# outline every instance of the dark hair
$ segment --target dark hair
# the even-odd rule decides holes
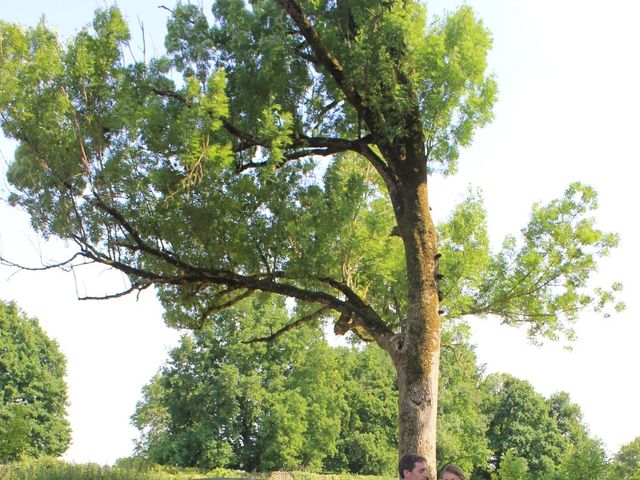
[[[403,455],[400,459],[398,464],[398,468],[400,479],[404,479],[403,474],[404,470],[408,470],[411,471],[415,468],[415,464],[419,462],[424,463],[428,463],[424,457],[414,453],[408,453]]]
[[[459,466],[453,464],[449,464],[451,465],[447,465],[442,471],[442,475],[446,472],[451,473],[457,476],[461,480],[466,480],[466,477],[463,471]]]

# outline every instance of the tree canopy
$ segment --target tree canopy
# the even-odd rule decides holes
[[[67,389],[64,377],[66,372],[66,361],[56,342],[50,339],[39,325],[36,319],[27,317],[15,304],[0,301],[0,462],[7,462],[26,457],[34,457],[44,455],[56,456],[62,454],[70,446],[71,432],[66,416]]]
[[[482,409],[488,420],[487,436],[491,453],[487,468],[477,469],[478,478],[491,478],[490,471],[499,472],[499,478],[538,478],[550,480],[561,480],[575,478],[607,478],[608,466],[605,450],[601,441],[590,434],[584,422],[580,406],[572,402],[567,392],[558,392],[546,399],[534,390],[529,382],[504,374],[492,374],[484,380],[485,397]]]
[[[117,7],[97,11],[93,24],[63,45],[43,21],[33,29],[0,23],[0,127],[19,143],[7,176],[14,189],[9,201],[29,212],[36,231],[68,240],[77,247],[77,254],[58,265],[77,269],[88,260],[126,273],[130,286],[112,297],[156,286],[170,324],[197,328],[216,320],[215,314],[259,292],[287,297],[295,303],[296,319],[265,337],[270,339],[320,317],[333,320],[335,332],[374,342],[389,355],[399,377],[399,451],[422,451],[435,469],[436,425],[442,322],[470,315],[497,315],[510,325],[526,325],[532,336],[572,336],[571,324],[585,308],[603,309],[619,287],[594,291],[588,283],[599,259],[617,244],[617,236],[598,229],[590,213],[598,206],[595,192],[587,186],[573,183],[561,198],[536,207],[519,237],[508,237],[499,252],[489,250],[481,200],[471,195],[438,231],[430,215],[427,176],[455,173],[459,152],[490,119],[497,88],[485,61],[492,37],[467,5],[430,22],[422,3],[415,1],[218,0],[212,4],[210,17],[195,5],[177,3],[169,19],[165,56],[138,61],[125,54],[130,33]]]
[[[550,471],[559,463],[565,446],[565,441],[558,428],[558,424],[550,414],[548,405],[543,397],[535,391],[528,382],[506,375],[489,378],[490,383],[496,382],[493,387],[495,395],[491,401],[496,403],[490,407],[493,414],[489,427],[488,434],[492,449],[495,453],[495,462],[499,465],[503,456],[510,452],[513,456],[525,458],[528,463],[528,467],[534,475],[541,475]]]
[[[345,409],[345,394],[337,357],[317,329],[303,328],[274,342],[253,344],[242,343],[251,335],[284,325],[289,319],[284,303],[271,301],[263,296],[238,305],[237,309],[218,314],[215,327],[184,336],[179,347],[172,351],[170,361],[144,389],[144,399],[139,404],[133,417],[134,424],[144,433],[137,449],[140,453],[157,463],[208,468],[229,467],[251,471],[307,468],[319,472],[326,458],[335,455],[341,419]],[[243,318],[242,327],[238,322],[239,317]]]

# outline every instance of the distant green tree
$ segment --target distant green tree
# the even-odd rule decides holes
[[[509,449],[503,454],[501,463],[496,476],[496,480],[527,480],[531,478],[529,471],[527,459],[517,455],[513,449]]]
[[[450,463],[454,463],[471,473],[476,467],[486,467],[490,452],[487,436],[488,419],[482,410],[485,393],[482,387],[482,372],[478,365],[473,347],[468,343],[468,332],[466,328],[459,327],[454,330],[445,331],[443,335],[443,349],[441,361],[441,387],[438,420],[438,437],[437,448],[438,470]]]
[[[5,462],[19,459],[24,456],[27,456],[26,452],[29,450],[31,427],[28,417],[28,412],[29,408],[23,404],[12,404],[0,407],[0,462]]]
[[[609,477],[609,468],[606,451],[601,441],[590,436],[588,429],[583,420],[583,416],[580,406],[571,401],[568,393],[560,392],[551,396],[547,401],[550,415],[555,421],[559,431],[565,440],[562,457],[555,474],[548,479],[569,480],[577,478],[587,478],[591,480],[603,480]]]
[[[397,468],[397,443],[398,439],[397,414],[397,399],[398,395],[396,374],[390,359],[378,348],[371,344],[361,349],[351,349],[343,348],[337,349],[339,361],[342,366],[345,404],[341,416],[341,429],[336,451],[327,461],[327,470],[338,472],[342,471],[360,474],[393,474]]]
[[[309,338],[318,333],[305,329],[282,335],[268,343],[240,343],[260,335],[266,321],[276,329],[279,324],[286,323],[289,313],[284,308],[253,302],[240,305],[234,311],[221,314],[214,327],[185,336],[180,346],[172,351],[170,361],[144,389],[144,398],[138,405],[133,421],[143,434],[137,451],[155,462],[182,466],[227,467],[264,470],[290,468],[364,474],[394,474],[397,461],[397,434],[396,409],[398,392],[394,368],[387,355],[375,346],[329,348],[321,337]],[[488,454],[485,435],[486,423],[479,412],[478,387],[480,381],[472,350],[463,343],[442,360],[444,395],[441,404],[446,423],[444,445],[439,447],[442,457],[455,458],[470,465],[485,465]],[[223,330],[225,324],[236,330],[234,334]],[[238,315],[244,318],[242,323],[237,322]]]
[[[621,478],[637,480],[640,479],[640,435],[630,442],[622,446],[614,456],[612,462],[612,471],[614,478]]]
[[[500,374],[487,377],[487,382],[491,387],[492,397],[487,400],[486,412],[490,417],[488,432],[489,445],[492,450],[492,463],[499,468],[503,457],[509,450],[514,456],[523,458],[527,460],[529,470],[533,476],[537,478],[554,471],[561,461],[564,448],[567,444],[555,421],[550,414],[549,408],[544,398],[536,392],[528,382],[509,375]]]
[[[550,396],[546,401],[549,410],[549,414],[554,420],[560,433],[567,441],[567,443],[574,444],[579,442],[590,435],[583,419],[583,415],[579,405],[572,402],[567,392],[559,392]]]
[[[605,480],[611,478],[611,472],[606,453],[601,441],[587,437],[583,437],[574,443],[569,444],[564,454],[555,476],[549,477],[550,479],[565,480],[583,479],[596,480]],[[628,479],[632,477],[628,476],[616,476],[613,478],[623,478]]]
[[[236,309],[218,313],[216,323],[184,337],[180,345],[171,352],[169,361],[144,389],[144,398],[138,405],[132,420],[142,433],[138,448],[139,453],[158,463],[185,466],[242,468],[248,470],[298,469],[321,471],[325,457],[334,453],[340,429],[340,414],[344,404],[342,382],[336,357],[318,330],[302,328],[268,342],[246,343],[256,339],[268,337],[290,321],[290,314],[282,301],[263,295],[239,304]]]
[[[0,302],[0,462],[5,462],[25,457],[35,457],[43,455],[58,456],[68,449],[71,438],[70,426],[66,418],[67,387],[64,378],[66,371],[66,361],[56,342],[50,339],[41,328],[36,319],[27,317],[14,303]]]

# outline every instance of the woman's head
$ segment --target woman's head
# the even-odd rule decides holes
[[[466,480],[466,477],[462,469],[456,465],[450,464],[445,467],[442,471],[442,477],[441,475],[442,480]]]

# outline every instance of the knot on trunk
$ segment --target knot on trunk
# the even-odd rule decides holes
[[[344,335],[351,327],[353,323],[353,320],[349,314],[342,313],[339,318],[334,325],[334,335]]]
[[[408,398],[412,404],[419,408],[425,408],[431,405],[431,397],[425,389],[421,387],[415,387],[410,389],[408,393]]]

